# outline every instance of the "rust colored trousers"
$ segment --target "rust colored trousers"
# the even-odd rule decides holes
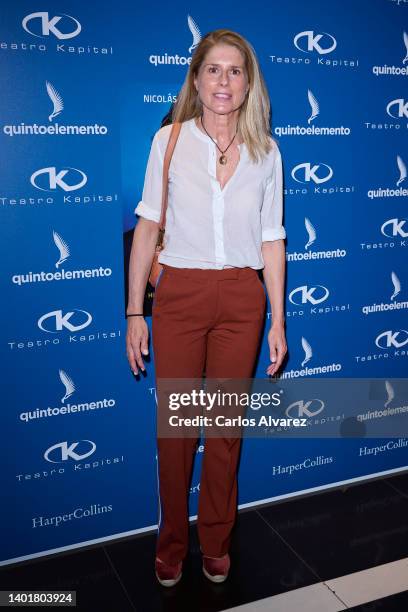
[[[264,320],[266,300],[265,289],[256,271],[249,267],[216,269],[178,268],[164,264],[157,284],[152,309],[152,338],[156,378],[201,378],[204,372],[207,379],[220,377],[233,378],[252,378]],[[242,438],[218,438],[206,437],[204,449],[199,492],[197,526],[201,550],[204,555],[218,558],[228,552],[237,509],[237,468]],[[167,564],[173,565],[184,559],[188,551],[188,496],[197,439],[184,437],[177,438],[157,437],[157,465],[159,504],[159,513],[156,555]]]

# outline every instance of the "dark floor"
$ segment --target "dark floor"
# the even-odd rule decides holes
[[[173,588],[159,586],[154,573],[155,534],[136,537],[71,553],[63,553],[6,568],[0,569],[0,590],[22,589],[77,590],[77,609],[89,612],[124,612],[131,611],[202,612],[219,611],[318,582],[408,557],[408,473],[309,496],[238,513],[231,550],[231,569],[227,582],[220,584],[212,584],[202,574],[199,547],[195,524],[190,527],[190,553],[186,561],[181,581]],[[408,591],[350,609],[361,611],[408,611]]]

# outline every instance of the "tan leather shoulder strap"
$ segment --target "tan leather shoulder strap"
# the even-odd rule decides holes
[[[182,122],[173,122],[164,157],[163,168],[162,195],[161,216],[159,225],[160,229],[164,229],[165,227],[168,193],[168,179],[170,163],[177,140],[182,126]]]

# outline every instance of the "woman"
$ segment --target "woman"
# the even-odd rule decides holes
[[[205,372],[206,378],[228,377],[245,379],[252,376],[264,321],[266,298],[257,270],[261,268],[272,311],[271,325],[268,335],[271,363],[266,370],[267,375],[276,374],[287,350],[284,328],[285,229],[282,224],[282,172],[280,152],[270,133],[269,123],[270,105],[267,91],[253,47],[240,34],[222,28],[205,35],[196,49],[184,83],[174,107],[171,120],[183,123],[170,165],[165,245],[158,258],[163,267],[156,289],[152,312],[152,338],[157,378],[198,378]],[[236,471],[241,438],[207,438],[201,476],[197,526],[203,560],[203,573],[213,582],[222,582],[227,577],[230,565],[228,550],[236,514],[237,496]],[[142,355],[148,355],[148,327],[142,315],[144,295],[157,239],[161,205],[163,157],[172,126],[166,125],[155,134],[147,167],[142,199],[134,211],[141,217],[134,232],[129,274],[127,353],[132,372],[145,371]],[[157,438],[160,512],[155,565],[156,576],[162,585],[171,586],[181,578],[183,560],[188,550],[188,494],[196,438]]]

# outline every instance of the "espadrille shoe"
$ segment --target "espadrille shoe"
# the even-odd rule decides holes
[[[202,559],[203,561],[202,567],[204,575],[211,581],[216,583],[220,583],[226,580],[230,567],[230,558],[228,553],[222,557],[218,558],[209,557],[203,555]]]
[[[156,576],[161,585],[168,587],[173,586],[178,583],[182,576],[182,561],[175,565],[169,565],[165,563],[156,556],[155,563],[155,570]]]

